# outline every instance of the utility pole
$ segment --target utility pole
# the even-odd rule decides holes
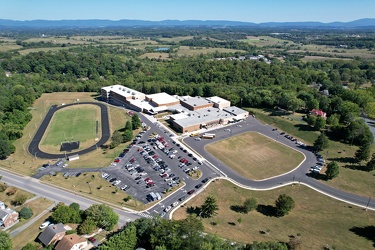
[[[365,208],[366,212],[367,210],[371,200],[371,197],[370,197],[366,206],[366,210]]]
[[[90,194],[92,194],[91,183],[88,181],[87,183],[89,187],[90,191]]]

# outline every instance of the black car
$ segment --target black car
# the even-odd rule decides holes
[[[206,178],[202,180],[202,183],[206,183],[209,179],[210,178]]]
[[[117,180],[117,178],[112,178],[108,181],[111,182],[113,182]]]
[[[174,177],[176,175],[173,173],[168,176],[170,177]]]
[[[177,181],[181,178],[177,176],[173,178],[173,181]]]
[[[202,184],[198,184],[194,187],[197,189],[199,189],[201,186],[202,188]]]
[[[144,144],[146,142],[144,141],[139,141],[138,144]]]
[[[183,196],[181,197],[177,200],[182,201],[186,199],[186,196]]]
[[[82,174],[80,172],[75,175],[77,177],[78,177]]]
[[[143,177],[139,176],[135,178],[135,180],[139,180]]]
[[[175,149],[173,147],[169,149],[169,151],[173,151]]]
[[[190,153],[187,155],[190,157],[194,156]]]

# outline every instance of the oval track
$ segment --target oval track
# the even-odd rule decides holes
[[[109,124],[108,111],[107,106],[101,103],[91,102],[82,102],[78,103],[68,104],[61,106],[53,105],[49,110],[46,115],[33,138],[28,147],[29,153],[36,157],[48,159],[65,158],[66,155],[68,157],[75,154],[82,155],[88,153],[96,149],[106,143],[110,137],[110,131]],[[54,154],[48,153],[40,150],[39,145],[42,138],[55,112],[66,107],[77,105],[82,105],[84,104],[96,105],[100,107],[101,113],[101,121],[102,135],[100,140],[96,143],[88,148],[78,151],[70,153]]]

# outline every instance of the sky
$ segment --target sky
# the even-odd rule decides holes
[[[94,19],[107,19],[111,20],[130,19],[155,21],[166,20],[221,20],[242,21],[258,23],[267,22],[319,21],[323,23],[337,21],[347,22],[363,18],[375,18],[375,0],[0,0],[0,19],[23,20],[34,20],[38,19],[49,20],[71,20]]]

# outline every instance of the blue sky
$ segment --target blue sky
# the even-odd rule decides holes
[[[350,21],[363,18],[375,18],[375,0],[224,0],[127,0],[0,0],[0,19],[25,20],[33,20],[38,19],[51,20],[84,19],[104,19],[117,20],[121,19],[156,20],[176,19],[177,20],[222,20],[245,21],[258,23],[263,22],[319,21],[323,22],[342,21]]]

